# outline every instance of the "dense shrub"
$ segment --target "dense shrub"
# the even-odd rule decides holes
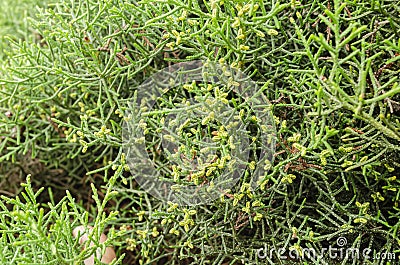
[[[27,40],[9,39],[11,50],[3,60],[0,83],[1,100],[0,157],[3,172],[1,182],[12,182],[12,178],[31,174],[34,188],[45,187],[47,192],[38,197],[28,194],[26,203],[3,197],[1,223],[2,243],[6,248],[3,261],[17,262],[9,258],[17,250],[25,255],[17,264],[28,264],[50,262],[57,264],[81,260],[84,255],[78,256],[79,248],[69,235],[72,225],[95,225],[96,230],[111,229],[110,235],[119,257],[124,254],[123,264],[208,264],[236,264],[277,263],[290,264],[295,261],[280,260],[278,255],[262,260],[257,255],[257,250],[266,246],[289,249],[313,248],[320,253],[325,246],[335,246],[337,237],[346,237],[349,247],[370,248],[377,252],[394,252],[399,246],[397,232],[399,224],[399,181],[395,178],[399,168],[400,115],[399,58],[400,49],[399,28],[399,9],[394,1],[286,1],[192,1],[188,0],[164,1],[88,1],[72,0],[50,5],[40,11],[30,25],[36,37]],[[257,190],[248,189],[246,178],[212,205],[187,207],[163,203],[145,193],[130,175],[122,150],[122,124],[128,118],[125,114],[138,86],[151,75],[169,65],[197,59],[221,63],[244,72],[256,82],[270,102],[269,110],[273,113],[276,127],[276,151],[270,169]],[[174,171],[166,166],[166,160],[157,156],[157,133],[146,138],[146,147],[167,177],[172,179]],[[164,101],[176,106],[189,95],[182,89],[174,95],[166,94]],[[154,115],[147,124],[153,131],[163,127],[162,117]],[[192,94],[206,94],[201,86],[193,86]],[[326,255],[315,263],[325,264],[334,262]],[[39,232],[52,225],[57,228],[44,235]],[[229,103],[242,100],[229,95]],[[65,198],[65,190],[69,190],[75,201],[69,196]],[[18,214],[19,210],[29,212],[31,216]],[[243,120],[249,121],[253,117],[242,115]],[[61,251],[47,251],[56,248],[58,243]],[[34,231],[29,227],[32,223],[37,225]],[[12,221],[15,216],[24,221]],[[38,241],[48,237],[45,243]],[[240,114],[241,104],[236,109]]]

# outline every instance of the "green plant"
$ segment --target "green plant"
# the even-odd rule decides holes
[[[12,168],[17,162],[23,172],[33,167],[22,165],[27,156],[39,159],[45,174],[38,173],[31,175],[38,186],[52,186],[62,191],[68,189],[79,198],[77,205],[91,205],[91,201],[79,192],[83,182],[111,188],[117,192],[103,210],[119,212],[118,218],[107,219],[107,225],[122,232],[119,237],[112,237],[120,255],[126,253],[124,263],[215,264],[289,263],[276,256],[262,261],[255,252],[266,244],[279,248],[312,248],[319,250],[344,235],[354,247],[362,248],[367,246],[378,252],[397,251],[399,245],[397,233],[399,222],[399,182],[395,173],[399,171],[400,110],[399,67],[400,52],[398,7],[391,1],[287,1],[195,1],[185,0],[128,2],[79,0],[58,3],[41,10],[31,25],[41,37],[40,43],[12,41],[12,53],[1,68],[0,91],[4,96],[1,100],[0,159],[3,167]],[[236,188],[222,192],[220,199],[210,206],[181,207],[172,203],[166,205],[142,191],[130,174],[122,150],[122,126],[129,103],[134,97],[137,86],[154,73],[166,66],[196,59],[224,63],[241,70],[255,81],[269,100],[276,126],[277,150],[259,189],[251,191],[244,177]],[[158,154],[157,147],[161,140],[154,131],[163,127],[162,110],[141,122],[151,129],[145,140],[146,147],[161,168],[167,164],[166,158]],[[189,95],[182,89],[171,95],[167,94],[159,103],[175,108]],[[188,171],[165,169],[166,178],[184,179]],[[202,96],[208,95],[207,86],[192,85],[190,93]],[[226,96],[229,103],[243,100],[236,96]],[[221,143],[222,149],[229,150],[229,140]],[[185,147],[186,156],[189,160],[194,152]],[[209,133],[220,130],[220,126],[211,125]],[[118,171],[115,185],[107,184]],[[65,179],[64,183],[54,184],[55,177]],[[240,104],[236,110],[247,113],[245,106]],[[318,263],[332,262],[326,255]],[[243,114],[246,122],[252,118]],[[96,213],[95,206],[89,212]]]
[[[69,192],[62,200],[55,202],[53,196],[50,203],[44,204],[38,203],[38,198],[44,189],[34,191],[31,185],[30,176],[28,176],[27,181],[23,186],[25,191],[15,198],[9,198],[2,195],[0,203],[1,213],[1,236],[0,245],[3,251],[0,255],[1,264],[81,264],[85,259],[93,254],[99,247],[103,252],[105,247],[121,234],[113,230],[109,231],[109,240],[101,244],[95,244],[91,247],[86,247],[84,251],[80,251],[80,247],[77,239],[72,237],[72,231],[75,226],[80,225],[87,227],[92,216],[75,201]],[[91,213],[95,213],[93,221],[94,226],[93,231],[88,237],[94,242],[99,242],[100,235],[105,227],[106,223],[116,218],[117,213],[104,213],[105,204],[111,199],[113,193],[110,188],[108,190],[103,201],[98,198],[96,188],[93,186],[95,205],[96,210]],[[114,176],[110,183],[116,180]],[[119,263],[116,259],[114,264]],[[118,260],[120,262],[123,257]]]

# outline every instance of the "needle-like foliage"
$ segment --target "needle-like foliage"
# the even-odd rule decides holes
[[[61,200],[42,207],[28,182],[25,201],[2,197],[0,223],[1,243],[5,250],[3,261],[26,264],[76,261],[80,252],[69,234],[73,224],[95,224],[98,230],[108,227],[119,256],[125,254],[124,264],[292,264],[296,261],[306,264],[357,264],[362,261],[380,265],[390,259],[331,259],[324,248],[337,246],[337,237],[346,237],[348,248],[371,249],[376,253],[398,253],[399,202],[400,138],[400,11],[396,1],[386,0],[363,1],[339,0],[289,1],[283,2],[272,0],[226,1],[158,0],[154,1],[70,0],[52,4],[38,11],[36,18],[29,20],[31,38],[9,37],[7,53],[0,56],[0,141],[1,181],[6,184],[13,177],[31,174],[36,187],[51,187]],[[217,62],[242,71],[254,80],[271,103],[264,108],[272,112],[276,129],[276,152],[257,190],[250,189],[245,176],[235,188],[226,191],[210,206],[182,207],[173,203],[165,204],[144,192],[131,176],[122,147],[122,124],[131,118],[126,113],[139,85],[154,73],[170,65],[194,60]],[[208,183],[229,163],[227,153],[235,147],[222,127],[207,112],[202,119],[187,121],[188,98],[213,96],[232,105],[239,119],[261,126],[239,96],[198,84],[190,83],[161,98],[158,107],[176,110],[176,120],[166,120],[166,110],[149,112],[139,126],[148,132],[143,140],[151,157],[165,179],[180,182]],[[205,133],[219,141],[218,157],[192,175],[188,170],[197,153],[208,145],[195,142]],[[257,251],[264,247],[289,250],[315,249],[319,256],[315,259],[286,260],[277,253],[260,258]],[[182,142],[176,157],[160,148],[163,139]],[[164,130],[166,122],[174,122],[181,132]],[[13,251],[24,253],[24,259],[18,262],[10,256]],[[256,158],[247,164],[249,176]],[[73,194],[63,198],[67,188]],[[89,188],[88,182],[96,184],[97,188]],[[47,192],[43,200],[53,198]],[[254,145],[258,134],[253,131]],[[27,243],[33,250],[23,248]],[[178,167],[169,166],[172,160]]]

